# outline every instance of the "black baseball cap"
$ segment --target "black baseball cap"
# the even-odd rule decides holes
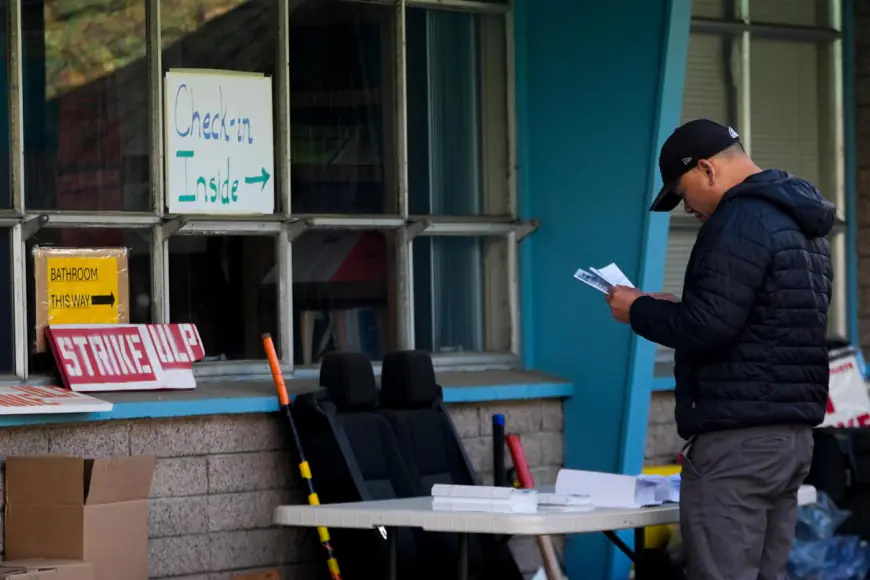
[[[682,176],[697,166],[699,160],[710,158],[739,142],[739,136],[734,129],[707,119],[698,119],[686,123],[676,129],[668,138],[662,147],[659,158],[659,165],[663,186],[649,209],[654,212],[669,212],[679,205],[682,198],[673,191]]]

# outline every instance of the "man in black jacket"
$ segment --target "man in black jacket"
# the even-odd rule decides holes
[[[650,211],[671,211],[682,201],[687,212],[704,221],[691,254],[680,299],[619,286],[606,297],[614,316],[642,337],[675,350],[676,418],[679,434],[688,441],[683,456],[681,500],[681,528],[687,556],[687,576],[693,580],[784,580],[788,555],[794,536],[798,489],[809,470],[812,452],[812,428],[824,419],[828,391],[827,318],[833,275],[827,237],[835,222],[835,210],[811,184],[778,170],[760,170],[744,151],[736,131],[708,120],[696,120],[679,127],[664,144],[658,161],[664,185]]]

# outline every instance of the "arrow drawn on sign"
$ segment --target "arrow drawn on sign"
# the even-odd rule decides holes
[[[91,295],[91,305],[95,306],[99,305],[114,306],[115,302],[115,297],[112,291],[109,295]]]
[[[247,184],[251,184],[262,183],[261,191],[263,191],[267,182],[269,181],[270,175],[263,167],[260,175],[252,177],[245,177],[244,181]]]

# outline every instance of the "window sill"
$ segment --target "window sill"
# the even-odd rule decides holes
[[[211,415],[278,412],[279,408],[271,380],[253,379],[233,382],[201,381],[196,389],[187,391],[157,391],[114,393],[92,393],[95,397],[112,402],[114,406],[111,412],[89,413],[0,416],[0,427],[7,427],[45,424],[152,418],[166,418]],[[504,371],[448,372],[437,373],[437,378],[443,389],[444,403],[474,403],[568,397],[573,395],[573,384],[559,378],[532,371],[506,370]],[[293,379],[286,382],[291,396],[316,390],[317,379]]]

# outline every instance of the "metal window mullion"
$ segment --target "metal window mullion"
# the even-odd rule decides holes
[[[10,160],[10,195],[13,209],[19,214],[23,214],[25,208],[24,199],[24,162],[23,107],[23,57],[22,0],[8,0],[8,11],[7,16],[9,20],[7,27],[9,35],[8,44],[9,53],[7,62],[8,72],[7,112],[8,116],[10,145],[9,150]]]
[[[507,235],[507,256],[508,292],[508,298],[510,322],[510,349],[511,353],[517,356],[521,356],[521,339],[520,326],[521,322],[520,305],[519,264],[518,262],[519,244],[516,232],[512,232]]]
[[[276,71],[275,75],[277,87],[276,127],[277,131],[276,164],[277,173],[278,197],[277,203],[278,213],[288,216],[292,213],[291,198],[291,119],[290,96],[290,31],[289,26],[290,10],[288,0],[278,0],[278,9]]]
[[[16,376],[22,379],[28,379],[28,348],[26,279],[27,275],[26,266],[26,248],[22,233],[23,225],[17,224],[11,229],[12,271],[13,326],[14,360],[14,371]]]
[[[472,0],[406,0],[407,6],[430,9],[458,11],[487,14],[506,14],[510,9],[509,4],[500,2],[474,1]]]
[[[188,220],[175,235],[190,235],[223,236],[233,235],[242,236],[252,236],[275,235],[279,234],[284,226],[280,221],[247,221],[213,220]]]
[[[161,218],[152,214],[114,212],[94,213],[51,211],[44,212],[26,212],[24,217],[45,217],[47,221],[43,227],[52,228],[87,227],[104,228],[146,228],[161,223]]]
[[[294,355],[294,333],[292,269],[292,246],[288,229],[284,228],[279,234],[276,241],[276,253],[275,257],[278,276],[277,285],[277,307],[278,319],[277,327],[279,335],[279,356],[283,366],[287,367],[291,373],[295,366]]]
[[[398,0],[395,11],[395,37],[396,55],[394,76],[396,80],[395,104],[396,116],[396,158],[399,214],[403,219],[407,219],[409,210],[408,151],[407,124],[407,89],[406,76],[407,64],[406,41],[406,0]],[[407,227],[402,227],[397,230],[396,241],[396,261],[397,341],[397,348],[401,350],[414,348],[413,255],[411,249],[412,238]]]
[[[354,216],[323,216],[319,217],[314,217],[302,218],[308,227],[316,229],[361,229],[370,230],[374,229],[383,230],[395,229],[405,225],[405,218],[401,217],[382,216],[376,217]]]
[[[693,18],[691,24],[691,32],[695,33],[718,34],[725,34],[737,36],[750,31],[758,37],[799,42],[826,42],[840,37],[840,32],[829,28],[799,26],[751,23],[747,21],[719,20],[700,18]]]
[[[505,15],[506,63],[506,71],[505,88],[507,92],[507,114],[508,156],[508,205],[509,215],[516,220],[519,216],[518,181],[518,154],[516,93],[515,58],[515,33],[514,29],[515,23],[513,9]]]
[[[291,174],[292,170],[290,84],[290,8],[288,0],[278,0],[278,17],[277,68],[276,73],[278,105],[276,109],[277,113],[277,131],[278,141],[276,151],[277,158],[278,204],[279,212],[288,219],[292,212],[292,187]],[[279,356],[282,364],[291,374],[295,365],[294,354],[293,283],[292,274],[292,236],[286,223],[281,228],[276,240],[276,249],[275,256],[277,272],[277,321]]]
[[[151,314],[153,323],[170,323],[169,304],[168,254],[168,241],[164,234],[163,228],[159,225],[155,225],[151,230]]]
[[[8,97],[7,110],[9,122],[9,133],[10,194],[13,210],[20,215],[25,211],[24,196],[24,146],[23,123],[23,67],[22,0],[8,0],[8,38]],[[14,374],[21,379],[28,378],[28,350],[26,277],[26,251],[22,223],[12,225],[10,232],[13,327]]]
[[[738,63],[740,84],[738,88],[738,130],[741,141],[747,154],[751,155],[752,145],[751,102],[751,38],[749,32],[744,32],[740,38],[739,47],[740,45]]]
[[[166,203],[163,173],[163,86],[160,0],[145,0],[146,16],[146,56],[148,64],[149,90],[149,131],[150,161],[150,183],[152,207],[153,213],[159,217],[163,216]]]

